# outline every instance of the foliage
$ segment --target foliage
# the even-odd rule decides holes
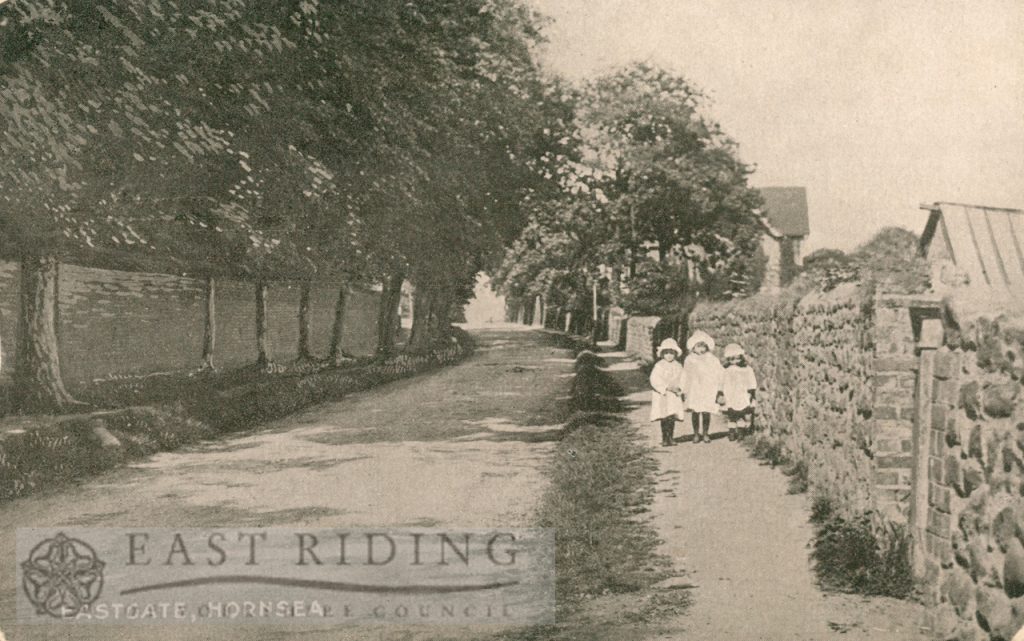
[[[664,315],[666,311],[674,309],[687,309],[687,301],[693,303],[693,293],[688,285],[687,268],[684,264],[663,263],[646,259],[637,265],[637,274],[630,282],[630,290],[620,296],[620,301],[623,307],[638,315]]]
[[[667,300],[658,293],[667,266],[674,265],[683,291],[723,297],[750,290],[757,264],[749,262],[759,245],[760,231],[752,212],[761,203],[758,193],[747,185],[748,168],[736,159],[736,145],[702,111],[702,96],[683,78],[641,63],[589,82],[570,95],[573,118],[557,131],[562,151],[541,157],[540,170],[557,185],[557,192],[538,194],[530,200],[529,223],[507,252],[494,281],[511,297],[542,295],[552,304],[578,310],[590,305],[589,289],[597,282],[601,299],[648,308],[678,307],[678,300]],[[639,269],[650,247],[656,248],[663,270]],[[692,264],[699,279],[690,283],[689,272],[679,265]],[[642,293],[618,298],[636,287]]]
[[[446,0],[428,3],[359,0],[270,3],[253,0],[22,0],[4,4],[4,24],[0,26],[0,148],[7,162],[0,172],[0,253],[26,258],[36,254],[100,266],[273,280],[328,276],[372,284],[396,274],[410,279],[427,299],[433,323],[419,336],[426,342],[471,293],[475,274],[522,229],[521,198],[543,182],[536,159],[557,146],[544,131],[563,114],[560,95],[540,72],[532,53],[540,36],[535,15],[522,0]]]
[[[822,586],[833,590],[868,595],[879,595],[907,599],[914,590],[913,571],[910,562],[910,537],[904,526],[891,524],[882,533],[868,514],[852,519],[847,519],[833,512],[827,499],[816,498],[814,504],[815,535],[812,545],[811,559]]]
[[[802,280],[816,289],[828,291],[845,282],[860,282],[868,286],[888,293],[903,294],[920,293],[929,287],[929,268],[925,259],[918,254],[919,239],[913,232],[897,227],[888,227],[882,229],[867,242],[849,254],[833,249],[821,249],[811,253],[803,261]]]
[[[532,44],[539,37],[533,15],[515,0],[452,0],[424,5],[394,2],[292,3],[273,5],[238,0],[87,3],[28,0],[14,4],[4,39],[0,115],[5,125],[4,197],[11,210],[4,229],[20,241],[97,261],[103,256],[194,270],[278,274],[340,272],[371,280],[384,265],[408,261],[418,270],[464,278],[480,259],[518,231],[517,206],[523,184],[534,175],[527,162],[533,150],[544,83],[532,59]]]
[[[779,440],[763,434],[759,434],[751,444],[751,453],[754,457],[766,462],[772,467],[789,464],[790,460],[786,454],[782,444]]]
[[[897,227],[886,227],[877,233],[866,243],[857,249],[854,255],[862,280],[873,284],[876,289],[889,293],[903,294],[920,293],[929,287],[929,267],[926,260],[919,254],[919,237],[911,231]]]
[[[859,274],[855,260],[840,250],[830,249],[819,249],[805,257],[803,261],[803,279],[822,291],[830,291],[845,282],[852,282],[857,280]]]

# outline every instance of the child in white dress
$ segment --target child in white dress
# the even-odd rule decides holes
[[[717,357],[712,352],[715,344],[713,338],[705,332],[698,330],[691,335],[687,342],[688,355],[683,366],[683,398],[692,414],[691,418],[694,435],[694,443],[711,443],[709,434],[711,415],[719,412],[718,406],[722,401],[723,368]]]
[[[676,419],[682,417],[684,410],[681,398],[682,376],[683,368],[677,359],[681,356],[681,350],[675,339],[667,338],[658,347],[659,360],[652,369],[649,380],[653,389],[652,394],[651,421],[660,421],[663,447],[674,445],[674,426]]]
[[[725,403],[725,414],[728,424],[729,440],[736,440],[742,430],[752,423],[753,410],[757,385],[757,380],[753,370],[746,361],[746,356],[742,347],[735,343],[726,346],[723,353],[725,369],[723,383],[723,391]]]

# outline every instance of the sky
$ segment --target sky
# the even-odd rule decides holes
[[[550,69],[574,79],[591,77],[636,60],[654,63],[682,74],[709,96],[708,111],[739,144],[741,159],[758,167],[751,180],[754,186],[806,186],[812,231],[805,250],[827,247],[850,250],[884,226],[897,225],[921,233],[927,216],[919,204],[944,201],[1024,208],[1024,0],[531,0],[549,19],[542,59]]]

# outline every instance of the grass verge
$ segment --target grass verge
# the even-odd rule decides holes
[[[872,514],[844,515],[838,510],[833,498],[823,489],[814,487],[810,480],[810,471],[806,461],[791,457],[778,439],[761,432],[748,441],[751,455],[774,467],[779,467],[789,478],[789,491],[793,494],[812,492],[811,517],[815,532],[811,544],[811,560],[819,585],[827,590],[873,596],[886,596],[905,599],[911,597],[914,591],[913,571],[910,560],[910,538],[904,526],[888,522]]]
[[[557,542],[556,557],[557,624],[522,628],[491,637],[495,641],[620,641],[643,638],[657,622],[682,612],[689,605],[689,596],[685,590],[657,590],[655,584],[673,575],[672,561],[657,552],[660,541],[655,529],[644,516],[652,503],[657,465],[645,446],[637,427],[611,410],[621,410],[622,387],[601,367],[602,359],[579,343],[569,343],[568,347],[578,350],[570,404],[576,411],[567,424],[546,471],[550,481],[537,511],[536,526],[554,529]]]
[[[848,518],[836,513],[830,498],[820,494],[815,496],[812,506],[812,521],[815,526],[811,557],[813,566],[822,588],[857,594],[909,598],[914,592],[913,570],[910,561],[910,539],[905,526],[882,522],[867,515]]]
[[[140,382],[122,381],[98,391],[88,401],[114,409],[78,415],[25,417],[25,427],[0,433],[0,500],[12,499],[48,486],[54,486],[101,472],[122,462],[227,433],[254,428],[264,422],[289,415],[311,405],[339,399],[347,394],[458,362],[473,351],[473,340],[463,331],[453,327],[453,337],[423,354],[403,354],[346,367],[301,369],[287,373],[252,376],[231,372],[222,379],[207,380],[205,375],[194,380],[179,374],[180,386],[163,387],[151,381]],[[154,406],[136,406],[147,402]]]

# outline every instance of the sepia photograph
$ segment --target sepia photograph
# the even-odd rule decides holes
[[[1024,641],[1024,4],[1019,0],[0,0],[0,641]]]

